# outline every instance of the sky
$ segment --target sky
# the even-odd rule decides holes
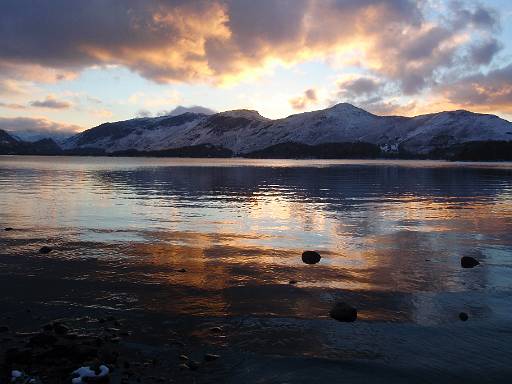
[[[201,106],[214,110],[253,109],[270,118],[280,118],[296,113],[325,108],[340,102],[348,102],[379,115],[415,115],[456,109],[495,114],[512,121],[512,0],[475,1],[471,0],[225,0],[76,0],[3,0],[0,15],[0,129],[12,131],[32,131],[68,134],[90,128],[103,122],[167,114],[179,106]]]

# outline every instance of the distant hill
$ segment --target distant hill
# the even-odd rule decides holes
[[[153,156],[196,156],[213,157],[226,156],[302,158],[367,158],[382,157],[405,158],[423,158],[493,160],[491,159],[512,160],[512,151],[507,152],[512,140],[512,123],[493,115],[474,113],[462,110],[435,113],[413,117],[375,115],[347,103],[341,103],[327,109],[292,115],[286,118],[274,120],[266,118],[252,110],[236,110],[211,114],[194,112],[156,117],[146,117],[116,122],[105,123],[75,135],[61,143],[61,147],[66,154]],[[497,149],[498,154],[488,148]]]
[[[63,153],[63,151],[55,141],[51,139],[43,139],[33,142],[28,142],[20,140],[7,133],[6,131],[0,130],[0,155],[8,155],[12,154],[21,155],[58,155]]]

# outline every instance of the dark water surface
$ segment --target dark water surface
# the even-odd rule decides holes
[[[232,369],[225,382],[321,382],[339,378],[339,382],[492,382],[506,382],[512,373],[512,165],[410,161],[331,161],[18,157],[0,157],[0,227],[14,227],[13,231],[0,233],[0,288],[11,291],[4,299],[57,307],[100,308],[160,314],[171,319],[223,319],[229,332],[221,344],[225,348],[251,354],[240,369]],[[359,309],[358,322],[344,325],[328,318],[329,309],[336,300],[347,301]],[[310,266],[301,263],[300,256],[304,249],[314,249],[323,254],[321,264]],[[482,261],[480,267],[462,270],[459,259],[466,254]],[[36,253],[41,245],[51,245],[56,249],[45,257]],[[469,321],[461,322],[457,315],[462,311],[469,313]],[[292,279],[299,281],[295,287],[287,283]]]

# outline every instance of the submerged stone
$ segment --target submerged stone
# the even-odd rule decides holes
[[[339,302],[341,303],[336,303],[330,311],[330,316],[334,319],[338,321],[345,322],[354,322],[357,318],[357,310],[351,306],[343,302]]]
[[[206,362],[210,362],[218,359],[221,356],[214,354],[207,353],[204,355],[204,359]]]
[[[321,259],[321,258],[320,254],[315,251],[304,251],[302,254],[302,261],[307,264],[314,264],[318,263]]]
[[[459,319],[462,321],[467,321],[469,318],[468,314],[464,312],[460,312],[459,315]]]
[[[472,268],[480,264],[479,261],[472,257],[468,256],[463,256],[460,261],[463,268]]]
[[[7,231],[11,231],[14,229],[11,227],[7,227],[3,230]]]
[[[40,248],[39,253],[43,254],[47,254],[51,252],[52,250],[52,248],[47,246],[44,246]]]

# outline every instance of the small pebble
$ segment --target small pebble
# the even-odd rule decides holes
[[[468,320],[469,318],[468,314],[464,312],[460,312],[459,315],[459,319],[464,322]]]

